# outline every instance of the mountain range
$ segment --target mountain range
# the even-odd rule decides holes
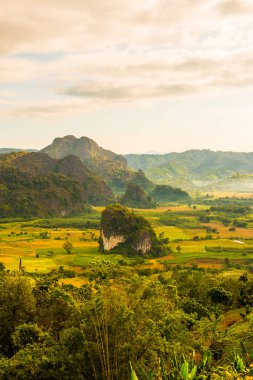
[[[140,169],[144,171],[147,177],[151,180],[157,183],[162,183],[171,184],[175,186],[179,186],[185,189],[202,188],[210,184],[219,186],[220,181],[223,183],[223,187],[226,186],[226,181],[231,182],[230,178],[238,174],[248,175],[253,173],[253,153],[224,152],[220,151],[216,152],[208,150],[192,150],[181,153],[170,153],[162,155],[151,155],[143,154],[139,155],[133,154],[126,155],[128,166],[134,170]]]
[[[156,184],[171,185],[160,189],[172,198],[173,188],[179,187],[185,190],[201,189],[207,191],[226,191],[251,192],[253,188],[253,153],[221,152],[216,152],[208,150],[192,150],[181,153],[155,154],[138,154],[120,155],[101,147],[94,141],[86,137],[66,136],[62,138],[56,138],[52,143],[39,152],[35,150],[23,151],[18,149],[4,148],[0,149],[0,215],[4,216],[23,215],[35,215],[39,216],[71,214],[87,209],[88,205],[105,205],[115,201],[115,196],[125,199],[122,195],[128,187],[127,200],[129,196],[129,184],[134,184],[144,190],[149,196],[157,193]],[[159,192],[158,202],[162,198]],[[175,195],[178,196],[178,188]]]
[[[27,152],[36,152],[39,150],[33,149],[26,149],[10,148],[0,148],[0,154],[4,154],[16,152],[26,151]]]

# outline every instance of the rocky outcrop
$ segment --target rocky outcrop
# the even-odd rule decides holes
[[[166,254],[166,248],[159,242],[153,229],[148,220],[142,217],[137,215],[132,211],[118,204],[114,204],[106,207],[101,216],[101,225],[100,248],[101,252],[115,252],[124,254],[129,256],[133,256],[137,255],[144,256],[147,254],[153,257],[158,257]]]

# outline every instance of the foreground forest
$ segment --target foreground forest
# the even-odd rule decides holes
[[[0,333],[1,354],[0,363],[0,379],[99,379],[103,380],[120,379],[157,379],[250,379],[249,375],[253,375],[253,352],[252,348],[253,334],[253,277],[251,273],[220,272],[216,270],[192,269],[180,269],[176,267],[171,270],[149,275],[133,267],[116,265],[107,261],[96,261],[87,267],[88,282],[79,287],[68,284],[58,283],[64,269],[45,275],[38,275],[30,277],[20,272],[7,273],[2,266],[0,281],[0,316],[1,320]],[[130,363],[133,369],[130,374]]]

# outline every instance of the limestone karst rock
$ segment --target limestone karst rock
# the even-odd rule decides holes
[[[101,225],[100,248],[101,252],[109,252],[113,251],[131,256],[138,255],[142,256],[149,255],[155,257],[163,256],[166,252],[166,247],[158,240],[154,231],[148,220],[142,217],[137,215],[132,211],[118,204],[114,204],[106,207],[101,216]]]

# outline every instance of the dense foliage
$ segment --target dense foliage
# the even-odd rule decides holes
[[[157,185],[152,192],[151,195],[156,202],[161,202],[182,201],[186,201],[190,200],[190,197],[188,193],[182,190],[181,189],[166,185]]]
[[[80,184],[74,180],[63,175],[51,173],[42,177],[31,173],[22,171],[16,168],[0,167],[0,213],[1,217],[21,217],[42,216],[40,217],[53,216],[70,215],[87,209],[85,195]]]
[[[154,379],[168,380],[189,379],[243,379],[250,370],[253,357],[252,343],[253,335],[252,329],[253,319],[251,308],[253,304],[252,296],[253,278],[246,273],[241,277],[225,276],[218,272],[179,269],[150,276],[140,276],[133,268],[101,261],[90,264],[86,271],[91,281],[78,288],[72,285],[58,285],[59,272],[38,277],[32,282],[25,276],[18,273],[7,274],[2,267],[0,278],[0,379],[44,379],[117,380],[130,379],[130,363],[139,380]],[[192,377],[183,377],[183,373],[192,373]]]
[[[0,155],[0,168],[8,168],[12,170],[18,170],[22,172],[31,174],[42,182],[44,177],[54,173],[55,177],[59,174],[72,179],[72,180],[77,182],[82,186],[85,198],[88,203],[92,205],[99,205],[113,202],[114,198],[112,191],[106,183],[98,176],[92,172],[82,163],[78,157],[72,156],[68,156],[59,160],[54,159],[43,153],[33,153],[18,152],[10,154]]]

